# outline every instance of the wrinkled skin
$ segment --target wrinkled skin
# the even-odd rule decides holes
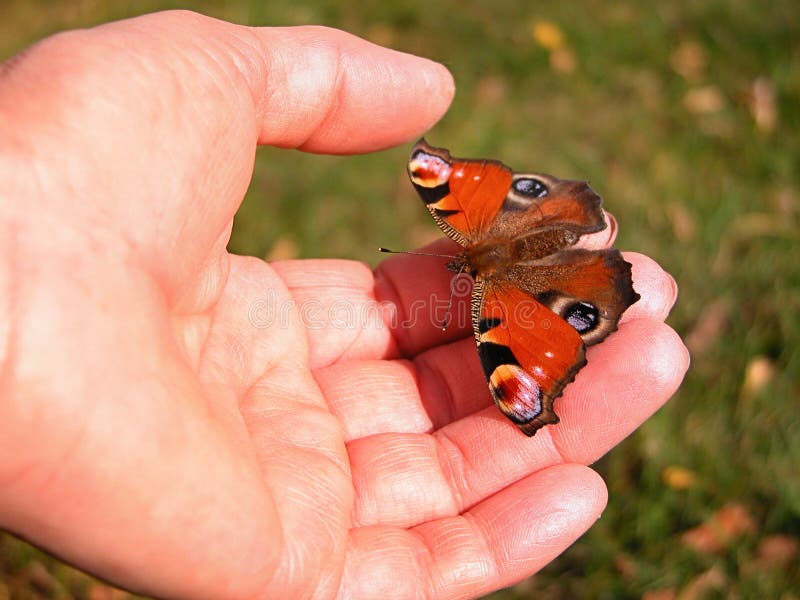
[[[325,28],[249,29],[186,13],[163,13],[48,38],[0,67],[0,486],[0,526],[112,582],[147,594],[194,598],[309,597],[468,597],[520,581],[559,554],[598,518],[606,502],[605,484],[586,466],[635,429],[675,391],[689,363],[676,334],[661,322],[676,299],[674,281],[647,257],[627,253],[642,300],[626,312],[618,332],[589,352],[589,363],[556,406],[563,422],[528,439],[492,407],[468,329],[454,325],[443,334],[431,318],[409,328],[399,320],[432,293],[446,298],[449,281],[442,261],[403,255],[387,260],[375,271],[349,261],[290,261],[271,264],[226,252],[232,220],[249,182],[257,143],[324,153],[361,153],[409,142],[441,117],[453,95],[453,81],[444,67]],[[367,326],[344,326],[330,307],[371,308],[377,300],[385,309]],[[303,306],[312,301],[322,308],[312,328],[304,318]],[[614,237],[606,232],[583,243],[603,247]]]

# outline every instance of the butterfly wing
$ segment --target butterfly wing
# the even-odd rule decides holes
[[[620,252],[614,248],[592,251],[580,249],[562,250],[544,258],[518,262],[500,277],[507,285],[512,285],[534,298],[568,323],[578,332],[587,346],[600,342],[617,328],[618,321],[625,310],[639,299],[639,295],[633,290],[630,264],[624,260]]]
[[[600,342],[616,328],[622,312],[640,297],[632,289],[630,266],[617,250],[591,251],[570,249],[582,235],[602,231],[606,226],[600,198],[585,182],[562,180],[547,175],[514,173],[500,161],[453,158],[446,149],[431,147],[423,139],[413,148],[408,165],[409,177],[439,226],[447,235],[465,247],[464,262],[475,279],[472,319],[480,360],[496,405],[529,437],[546,424],[559,422],[552,404],[585,363],[585,346]]]
[[[433,147],[421,139],[412,150],[407,169],[412,183],[440,228],[450,237],[465,246],[487,239],[539,238],[543,255],[575,243],[580,235],[601,231],[606,227],[600,198],[585,182],[564,180],[543,174],[529,174],[513,173],[509,167],[498,161],[465,159],[452,157],[446,149]]]
[[[531,436],[544,425],[559,422],[552,405],[586,362],[585,346],[599,343],[615,330],[622,312],[639,299],[631,284],[631,267],[616,249],[599,251],[565,250],[531,264],[517,264],[504,276],[477,280],[473,295],[473,327],[482,366],[496,404],[525,434]]]
[[[491,226],[506,197],[512,181],[512,173],[510,169],[498,161],[484,160],[469,160],[453,158],[446,149],[430,147],[424,140],[420,140],[413,149],[408,164],[408,170],[412,183],[440,228],[450,237],[464,246],[480,238]]]
[[[473,321],[480,361],[494,400],[499,409],[527,435],[532,436],[544,425],[557,423],[559,419],[553,409],[554,402],[586,362],[584,344],[576,330],[565,321],[529,295],[514,287],[478,279],[473,293],[476,304]]]

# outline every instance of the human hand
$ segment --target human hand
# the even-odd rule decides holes
[[[677,336],[661,322],[675,299],[674,283],[650,259],[628,254],[641,301],[628,310],[618,332],[589,352],[589,362],[556,405],[563,422],[527,439],[492,407],[469,332],[454,326],[443,335],[432,321],[407,329],[398,318],[427,297],[447,295],[448,274],[438,261],[402,256],[385,261],[376,272],[349,261],[293,261],[271,264],[225,252],[234,213],[248,185],[257,142],[318,152],[362,153],[414,139],[440,117],[452,97],[452,80],[440,65],[380,48],[340,32],[319,28],[249,29],[185,13],[164,13],[50,38],[0,67],[0,181],[3,257],[0,278],[0,526],[122,586],[162,597],[463,597],[485,593],[526,577],[557,555],[597,519],[605,503],[604,483],[586,467],[634,429],[673,393],[688,363]],[[342,327],[334,306],[379,317],[359,327]],[[301,309],[312,302],[323,320],[309,328]]]

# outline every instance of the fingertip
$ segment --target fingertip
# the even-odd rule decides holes
[[[606,223],[606,227],[602,230],[596,233],[586,235],[582,237],[578,245],[582,248],[592,250],[604,249],[611,247],[616,239],[618,232],[618,223],[615,217],[607,211],[603,211],[604,219]]]
[[[669,396],[675,392],[683,379],[690,365],[691,359],[688,349],[676,331],[660,322],[652,323],[651,332],[648,341],[651,351],[651,365],[650,376],[654,383],[654,387],[667,391]]]
[[[590,496],[593,500],[592,507],[597,518],[599,518],[605,510],[607,506],[609,497],[608,488],[605,481],[599,473],[587,466],[581,465],[573,465],[581,468],[582,476],[584,479],[587,490],[590,492]]]
[[[540,479],[540,485],[546,485],[555,489],[562,488],[560,492],[563,496],[569,497],[571,501],[557,503],[569,509],[569,515],[574,523],[581,523],[585,531],[591,526],[606,508],[608,500],[608,491],[604,480],[597,472],[585,465],[577,463],[564,463],[547,468],[537,474]]]
[[[632,266],[633,288],[640,294],[640,299],[626,310],[623,316],[623,322],[639,318],[652,318],[663,320],[667,317],[677,300],[678,292],[677,281],[655,261],[649,257],[642,254],[631,252],[625,252],[624,257]]]
[[[645,399],[654,404],[653,411],[664,403],[676,390],[689,366],[689,354],[679,335],[670,327],[657,318],[639,318],[623,324],[619,330],[600,345],[590,349],[591,356],[589,364],[595,363],[593,370],[599,367],[613,380],[609,383],[611,388],[625,386],[623,379],[631,379],[641,398]]]
[[[643,423],[669,400],[680,386],[689,364],[688,354],[679,336],[668,326],[656,318],[641,318],[620,325],[620,329],[602,343],[590,348],[587,355],[588,363],[566,390],[556,407],[562,423],[549,429],[559,455],[567,460],[588,464],[594,462]]]
[[[481,520],[485,520],[488,538],[496,541],[495,556],[504,583],[509,583],[531,574],[555,558],[595,523],[606,507],[608,495],[605,483],[599,475],[589,468],[578,464],[559,464],[532,474],[478,505],[469,512]],[[500,503],[506,508],[495,515]]]
[[[552,466],[530,477],[536,477],[536,487],[530,491],[530,497],[539,501],[533,501],[535,514],[530,517],[533,540],[540,547],[545,546],[571,543],[591,527],[601,515],[607,504],[607,489],[601,477],[589,467],[575,463]]]
[[[263,96],[259,143],[295,148],[310,152],[348,154],[379,150],[405,142],[421,135],[441,118],[449,106],[454,94],[454,82],[451,74],[444,66],[431,60],[380,46],[343,31],[325,27],[264,28],[253,30],[260,40],[266,69],[264,89],[254,91]]]

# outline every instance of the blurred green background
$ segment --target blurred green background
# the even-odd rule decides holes
[[[105,0],[44,1],[1,0],[0,60],[53,31],[96,24],[159,9],[182,7],[240,23],[259,25],[324,24],[341,28],[381,44],[440,60],[452,70],[459,88],[453,107],[427,138],[459,155],[497,157],[518,169],[550,172],[564,178],[588,179],[620,222],[619,247],[652,255],[677,278],[682,293],[670,321],[692,350],[693,366],[677,396],[647,424],[596,465],[610,487],[610,503],[602,519],[567,552],[536,577],[495,595],[499,598],[644,598],[651,600],[710,598],[800,598],[800,376],[800,20],[798,0],[622,2],[405,1],[342,1],[112,2]],[[368,156],[333,157],[260,149],[253,181],[236,223],[230,249],[267,258],[346,257],[377,263],[377,245],[409,249],[440,235],[411,189],[404,172],[408,146]],[[0,535],[0,598],[124,598],[128,595],[91,579],[7,535]]]

